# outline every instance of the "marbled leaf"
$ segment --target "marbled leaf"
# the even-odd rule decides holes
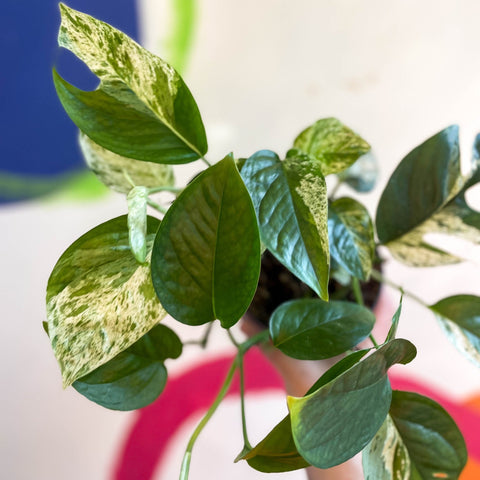
[[[58,39],[59,45],[69,50],[85,63],[100,80],[98,88],[91,92],[85,92],[69,84],[54,71],[54,81],[57,93],[67,113],[80,129],[95,142],[108,150],[128,158],[159,163],[186,163],[198,159],[207,152],[207,145],[204,127],[196,104],[190,92],[180,76],[170,65],[144,49],[125,34],[107,24],[87,15],[60,4],[62,20]]]
[[[135,260],[129,245],[129,235],[126,215],[101,224],[85,234],[72,244],[62,255],[55,266],[49,279],[47,289],[47,315],[49,335],[55,355],[60,365],[65,387],[99,367],[126,349],[156,325],[166,313],[157,299],[150,276],[150,265],[141,265]],[[159,222],[156,218],[147,217],[147,253],[150,251]]]
[[[121,156],[103,148],[94,142],[84,134],[80,132],[79,139],[79,144],[85,160],[88,166],[103,183],[113,190],[122,193],[128,193],[132,187],[132,183],[135,185],[148,187],[173,186],[175,183],[174,173],[171,165],[160,164],[149,162],[135,160]]]
[[[253,201],[259,222],[261,240],[280,262],[317,293],[323,300],[328,300],[329,257],[327,220],[328,216],[328,207],[326,185],[319,163],[304,155],[291,156],[282,162],[274,152],[264,150],[256,153],[247,159],[242,168],[241,173]]]
[[[370,274],[375,253],[375,246],[373,225],[367,210],[362,204],[352,198],[344,197],[331,202],[329,206],[328,217],[328,224],[330,255],[350,274],[362,280],[367,280]]]
[[[321,168],[324,175],[341,172],[349,167],[360,157],[369,151],[371,147],[368,143],[338,120],[334,118],[327,118],[319,120],[299,134],[294,143],[294,147],[314,158],[321,164]]]
[[[476,365],[480,367],[480,297],[472,295],[456,295],[444,299],[429,307],[435,314],[440,324],[450,340],[457,348],[461,352]]]

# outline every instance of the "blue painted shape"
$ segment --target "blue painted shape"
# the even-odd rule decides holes
[[[65,113],[56,95],[52,80],[51,68],[55,65],[64,78],[80,88],[93,89],[98,82],[85,66],[71,54],[57,45],[57,36],[60,20],[58,1],[48,0],[25,2],[14,0],[3,0],[0,9],[0,42],[2,54],[2,69],[0,75],[0,170],[12,173],[48,176],[81,170],[84,166],[77,144],[77,129]],[[115,26],[134,38],[138,37],[137,20],[135,0],[72,0],[65,2],[71,7],[92,15]],[[0,203],[3,198],[0,190]]]

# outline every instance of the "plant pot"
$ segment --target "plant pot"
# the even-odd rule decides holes
[[[249,316],[268,328],[270,316],[276,308],[287,301],[304,298],[315,298],[316,294],[311,288],[301,281],[276,259],[267,249],[262,256],[260,277],[255,295],[247,312]],[[380,295],[381,284],[372,278],[366,282],[360,282],[361,289],[365,304],[370,309],[374,309]],[[355,302],[355,297],[352,289],[349,285],[345,286],[334,279],[330,279],[328,288],[330,299]],[[377,270],[381,269],[381,260],[378,260],[373,267]]]

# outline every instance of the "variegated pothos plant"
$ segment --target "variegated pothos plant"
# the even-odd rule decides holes
[[[367,480],[458,478],[466,462],[465,442],[452,419],[436,402],[418,394],[392,390],[386,373],[392,365],[411,362],[417,351],[408,340],[395,338],[401,311],[401,301],[386,339],[376,341],[371,334],[376,317],[363,303],[359,284],[371,278],[385,280],[374,267],[376,247],[386,247],[395,259],[413,267],[444,265],[462,260],[427,242],[426,233],[442,232],[480,242],[480,215],[465,202],[465,191],[480,181],[479,156],[480,136],[475,144],[471,173],[466,177],[461,174],[457,126],[448,127],[417,147],[402,160],[385,187],[378,206],[375,226],[362,203],[350,197],[336,198],[336,188],[328,192],[325,177],[329,175],[361,193],[373,189],[377,170],[368,143],[333,117],[319,120],[299,134],[284,159],[268,149],[257,152],[243,160],[230,155],[212,165],[206,160],[207,140],[199,110],[187,86],[172,67],[114,28],[62,4],[59,44],[83,60],[100,81],[96,91],[81,91],[53,71],[56,90],[67,113],[80,130],[80,145],[87,164],[104,184],[127,196],[128,213],[95,227],[72,244],[56,263],[47,286],[47,331],[62,372],[64,387],[72,386],[88,398],[110,409],[133,410],[153,402],[161,393],[168,378],[164,360],[181,355],[183,343],[171,329],[159,323],[166,314],[187,325],[207,325],[207,334],[199,343],[205,344],[212,324],[217,320],[239,351],[209,416],[225,393],[235,370],[241,366],[244,353],[255,344],[271,341],[274,347],[295,359],[316,360],[344,354],[344,358],[323,374],[303,397],[287,397],[289,413],[260,443],[252,447],[248,439],[243,408],[244,446],[239,457],[262,472],[282,472],[310,466],[330,468],[363,451],[363,466]],[[268,330],[239,344],[230,331],[246,311],[257,288],[262,250],[267,249],[287,268],[315,292],[316,297],[285,302],[272,314]],[[454,295],[431,305],[404,291],[435,314],[451,341],[472,361],[480,365],[480,296]],[[207,168],[186,186],[176,187],[172,165],[202,160]],[[328,299],[329,276],[353,288],[359,303]],[[180,478],[187,479],[191,452],[198,428],[187,448]],[[159,204],[152,196],[159,192],[169,192],[176,197],[170,205]],[[373,347],[358,349],[358,343],[369,337]],[[155,217],[147,215],[147,205],[157,212]]]

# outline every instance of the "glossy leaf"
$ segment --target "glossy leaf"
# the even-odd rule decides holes
[[[307,467],[310,464],[299,454],[295,445],[291,431],[291,425],[290,416],[288,415],[278,424],[274,428],[263,440],[246,455],[243,457],[251,467],[259,471],[268,473],[279,472],[285,472]]]
[[[290,301],[282,304],[273,313],[270,320],[270,333],[274,346],[278,348],[284,353],[294,358],[306,360],[318,360],[333,357],[352,348],[368,336],[372,329],[376,318],[370,310],[362,306],[351,302],[335,301],[326,302],[319,299],[303,299]]]
[[[292,429],[295,443],[299,452],[309,463],[320,468],[329,468],[347,460],[363,449],[374,436],[384,422],[390,406],[391,396],[391,388],[386,372],[394,363],[407,363],[415,357],[417,349],[409,342],[402,339],[396,339],[377,350],[368,357],[314,392],[302,398],[288,397],[287,399],[292,422]]]
[[[141,408],[153,402],[164,389],[167,378],[167,372],[163,362],[167,358],[176,358],[181,354],[182,344],[177,335],[170,329],[163,325],[157,325],[133,345],[87,375],[74,382],[73,387],[90,400],[107,408],[117,410],[132,410]]]
[[[146,238],[147,232],[147,211],[148,189],[145,187],[134,187],[129,193],[127,197],[128,213],[129,243],[133,254],[137,261],[142,264],[146,262],[147,248]]]
[[[236,323],[246,310],[254,294],[258,281],[260,266],[260,243],[256,217],[250,197],[232,159],[228,157],[197,176],[185,189],[168,211],[161,224],[154,244],[152,258],[152,277],[156,292],[165,309],[180,322],[192,325],[199,325],[217,319],[227,328]]]
[[[470,178],[466,180],[461,176],[459,161],[458,127],[452,126],[433,136],[405,157],[392,175],[382,195],[377,212],[377,231],[380,241],[388,247],[395,258],[411,266],[431,266],[455,263],[461,259],[429,244],[423,237],[429,233],[442,233],[459,236],[475,242],[480,242],[480,215],[469,208],[464,199],[464,194],[467,188],[478,181],[475,169]]]
[[[375,253],[375,246],[373,225],[368,212],[366,208],[357,201],[351,198],[344,197],[330,203],[328,214],[328,224],[330,255],[348,272],[352,275],[362,280],[367,280],[370,274]]]
[[[64,80],[54,70],[54,81],[57,93],[67,113],[80,129],[96,143],[109,150],[123,156],[140,160],[161,163],[186,163],[197,159],[208,151],[204,127],[196,104],[189,90],[177,72],[164,61],[144,49],[126,35],[107,24],[87,15],[60,4],[62,20],[58,39],[59,45],[69,50],[85,63],[100,80],[100,85],[95,91],[87,92],[78,89]]]
[[[265,150],[256,153],[247,159],[242,168],[242,176],[252,198],[257,214],[262,242],[286,267],[311,288],[324,300],[328,300],[328,284],[329,260],[327,218],[328,212],[326,185],[319,164],[304,156],[290,157],[283,161],[273,152]]]
[[[471,295],[456,295],[444,299],[429,307],[435,314],[445,332],[452,343],[470,360],[478,366],[480,366],[480,297]]]
[[[129,235],[126,215],[101,224],[88,232],[72,244],[62,255],[55,266],[49,279],[47,289],[47,315],[49,334],[55,355],[60,365],[65,387],[104,364],[134,343],[158,323],[166,313],[157,299],[150,277],[149,265],[139,265],[132,254],[129,244]],[[151,247],[160,221],[148,216],[147,223],[147,252]]]
[[[458,478],[467,460],[467,453],[464,440],[454,421],[442,407],[432,400],[416,393],[393,391],[390,414],[385,423],[365,451],[363,461],[366,480],[393,480],[402,479],[409,480],[450,479],[454,480]]]
[[[304,468],[309,465],[298,452],[292,435],[290,415],[287,415],[280,423],[276,425],[268,435],[256,446],[242,457],[248,462],[251,467],[263,472],[284,472]],[[322,376],[310,389],[307,393],[307,395],[315,391],[355,365],[369,350],[363,350],[352,353],[338,362],[326,372]]]
[[[377,231],[379,239],[382,243],[387,243],[400,237],[418,226],[434,214],[458,192],[460,172],[458,134],[458,126],[451,126],[433,136],[409,153],[400,163],[390,178],[382,194],[378,207],[376,221]]]
[[[132,184],[146,187],[173,186],[175,182],[172,166],[168,165],[134,160],[129,158],[123,157],[101,147],[84,134],[80,133],[79,138],[79,143],[85,160],[88,166],[103,183],[113,190],[123,193],[127,193],[132,189]]]
[[[400,302],[398,307],[392,318],[392,322],[386,338],[385,343],[387,343],[391,341],[396,338],[396,334],[398,327],[400,319],[401,311],[402,311],[403,295],[402,295],[400,299]]]
[[[294,148],[295,148],[311,156],[320,162],[322,171],[325,176],[332,173],[338,173],[348,168],[360,157],[370,150],[370,145],[338,120],[334,118],[325,118],[318,121],[303,131],[294,141]]]
[[[370,151],[360,157],[356,162],[347,169],[337,174],[340,181],[348,185],[355,190],[361,193],[366,193],[371,191],[375,187],[379,173],[378,164],[374,156]]]

